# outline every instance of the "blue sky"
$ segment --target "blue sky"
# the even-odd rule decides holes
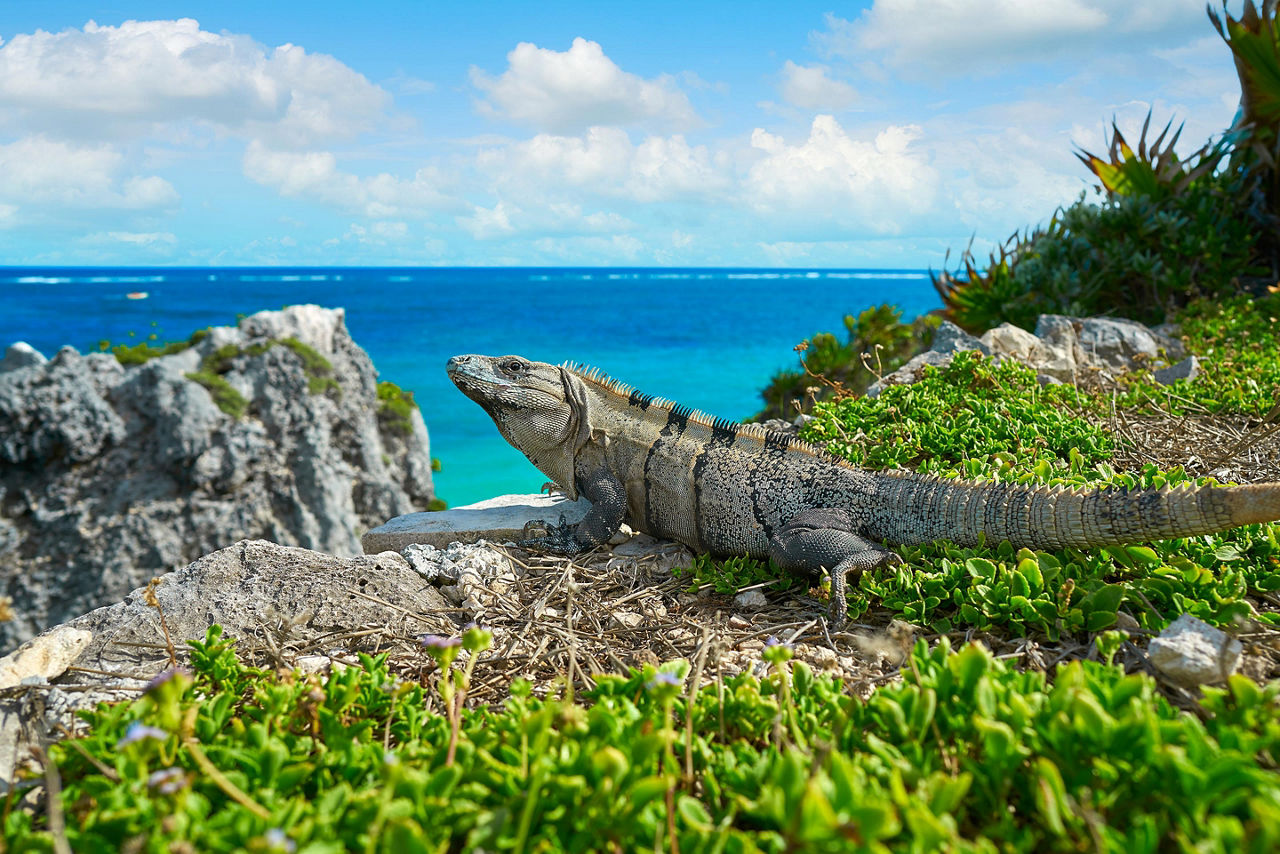
[[[592,3],[259,2],[41,2],[5,0],[0,24],[0,264],[605,265],[935,267],[974,237],[978,249],[1048,215],[1090,187],[1074,148],[1102,149],[1110,120],[1133,135],[1145,116],[1185,123],[1184,148],[1193,148],[1230,124],[1239,92],[1228,51],[1206,20],[1203,0],[876,0],[860,3]]]

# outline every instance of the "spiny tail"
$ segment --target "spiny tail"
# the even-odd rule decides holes
[[[958,482],[927,476],[881,473],[876,501],[897,510],[867,533],[897,543],[908,544],[947,539],[962,545],[976,545],[981,533],[989,544],[1008,539],[1013,545],[1037,548],[1090,547],[1125,544],[1214,533],[1242,525],[1280,519],[1280,482],[1230,487],[1197,487],[1186,485],[1156,490],[1129,490],[1124,488],[1072,489],[1061,487],[1030,487],[1014,484]]]

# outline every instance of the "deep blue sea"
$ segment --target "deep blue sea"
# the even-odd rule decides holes
[[[518,354],[541,361],[584,361],[639,389],[723,417],[742,419],[762,408],[759,393],[776,371],[798,364],[793,346],[820,330],[844,335],[843,316],[882,302],[897,303],[907,319],[940,306],[926,273],[919,270],[528,268],[0,268],[0,350],[21,339],[50,357],[64,344],[88,353],[103,339],[122,342],[156,333],[161,341],[185,339],[195,328],[236,323],[236,316],[303,302],[345,308],[348,331],[372,358],[382,378],[414,391],[431,435],[432,453],[444,465],[436,480],[438,494],[453,507],[505,492],[536,491],[546,479],[503,441],[480,408],[457,392],[444,373],[446,358],[459,353]],[[146,299],[127,299],[129,293],[146,292]]]

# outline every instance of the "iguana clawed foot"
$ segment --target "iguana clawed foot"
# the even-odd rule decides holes
[[[553,525],[544,520],[528,521],[523,528],[524,538],[516,542],[518,547],[564,556],[572,556],[586,551],[587,547],[580,543],[576,536],[577,526],[568,523],[564,514],[561,514],[558,525]],[[530,534],[536,530],[541,530],[545,532],[541,537]]]
[[[876,555],[877,560],[867,565],[867,553],[862,552],[841,562],[829,573],[832,579],[829,606],[829,621],[834,628],[841,628],[847,622],[848,616],[847,592],[850,575],[860,575],[865,570],[874,566],[899,566],[905,563],[902,557],[892,551],[884,550]]]

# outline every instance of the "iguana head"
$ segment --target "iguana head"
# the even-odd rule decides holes
[[[489,414],[504,437],[572,498],[578,497],[573,468],[575,456],[590,435],[586,391],[581,381],[566,369],[546,363],[532,361],[513,355],[495,357],[479,355],[458,355],[449,359],[447,369],[450,378],[464,394],[479,404]]]

